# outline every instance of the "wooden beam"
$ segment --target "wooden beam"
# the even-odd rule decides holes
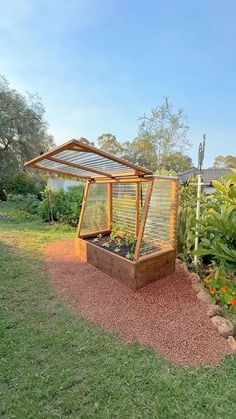
[[[48,172],[56,174],[63,176],[63,175],[66,176],[79,179],[91,179],[91,177],[90,176],[80,175],[73,174],[69,172],[61,171],[55,169],[51,169],[40,166],[39,167],[37,163],[32,165],[31,166],[31,167]]]
[[[147,216],[148,210],[149,205],[152,193],[153,185],[153,181],[148,183],[145,201],[143,210],[142,219],[140,224],[138,236],[135,251],[134,260],[137,261],[139,257],[142,239]]]
[[[139,227],[139,217],[140,201],[140,183],[136,183],[136,203],[135,220],[135,235],[136,239],[138,237]]]
[[[105,229],[107,230],[99,230],[95,231],[82,234],[78,237],[83,238],[85,239],[88,238],[95,237],[100,234],[104,235],[109,234],[111,230],[109,229]]]
[[[177,222],[178,202],[178,183],[174,182],[172,182],[171,193],[171,198],[170,196],[171,202],[170,216],[169,223],[169,236],[170,240],[173,244],[173,248],[176,249],[177,245],[177,236],[176,232],[177,228]]]
[[[93,181],[95,183],[133,183],[148,182],[152,182],[153,178],[132,177],[127,177],[125,178],[120,178],[108,179],[94,178]]]
[[[108,183],[107,188],[108,186],[108,210],[107,208],[108,212],[108,227],[111,231],[112,223],[112,183]]]
[[[81,165],[77,163],[70,162],[66,160],[60,159],[54,157],[50,157],[47,159],[58,163],[63,164],[76,168],[81,169],[85,171],[89,171],[94,173],[97,174],[107,177],[112,178],[112,177],[109,173],[92,168],[84,165]],[[92,177],[94,176],[89,176]]]
[[[77,237],[79,237],[81,229],[83,219],[86,205],[87,199],[89,188],[89,181],[87,181],[86,184],[84,193],[82,206],[81,209],[79,221],[77,231]]]

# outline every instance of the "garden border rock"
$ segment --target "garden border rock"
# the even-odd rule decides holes
[[[205,289],[201,279],[197,273],[193,272],[189,272],[189,278],[193,289],[196,293],[197,298],[207,306],[207,316],[209,317],[221,336],[228,339],[228,343],[230,348],[233,352],[236,352],[236,341],[234,337],[236,334],[236,327],[232,321],[224,317],[224,313],[222,308],[218,305],[211,302],[211,298],[209,293]],[[187,265],[183,262],[186,271],[187,269]]]

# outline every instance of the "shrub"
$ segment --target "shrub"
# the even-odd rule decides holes
[[[30,173],[29,173],[22,172],[14,174],[8,184],[7,189],[8,193],[15,194],[26,195],[30,194],[39,195],[42,190],[43,192],[44,186],[45,188],[45,183],[41,178],[37,178],[30,174]]]
[[[224,306],[230,307],[234,312],[236,309],[236,287],[234,283],[233,278],[225,275],[221,268],[215,268],[210,272],[209,276],[204,279],[204,286],[208,289],[211,294],[212,298],[214,302]]]
[[[16,209],[18,209],[23,212],[31,214],[36,214],[38,213],[40,201],[35,195],[31,194],[25,194],[27,195],[19,194],[9,194],[7,198],[8,201],[15,204]]]
[[[235,174],[230,174],[225,176],[226,180],[221,183],[217,181],[213,183],[216,191],[209,201],[208,206],[208,210],[204,215],[201,223],[200,236],[200,248],[194,253],[201,256],[208,255],[212,262],[216,262],[225,273],[225,274],[230,273],[234,276],[236,276],[236,178]]]
[[[68,192],[64,192],[63,190],[57,191],[50,190],[47,186],[44,191],[42,197],[42,202],[40,203],[38,212],[44,221],[57,221],[74,226],[76,226],[78,222],[79,217],[82,203],[83,195],[83,188],[81,187],[74,188]]]

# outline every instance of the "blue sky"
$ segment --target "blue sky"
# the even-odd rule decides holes
[[[160,103],[163,96],[168,96],[175,106],[184,108],[189,117],[190,137],[193,146],[189,153],[196,164],[198,144],[205,132],[207,136],[205,167],[211,165],[216,155],[236,154],[236,2],[232,0],[165,1],[101,0],[72,0],[68,1],[54,0],[14,0],[8,1],[0,0],[0,73],[5,75],[14,87],[20,91],[38,92],[46,108],[46,117],[50,125],[49,129],[58,144],[73,138],[85,137],[94,141],[102,132],[112,132],[121,142],[136,137],[138,126],[138,118]]]

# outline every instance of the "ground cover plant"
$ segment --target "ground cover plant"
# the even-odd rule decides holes
[[[196,368],[185,368],[170,364],[160,357],[152,349],[145,349],[134,343],[127,345],[120,342],[117,335],[109,333],[91,324],[77,313],[71,306],[56,295],[48,279],[43,256],[43,250],[46,244],[52,241],[74,237],[74,228],[60,225],[48,226],[38,219],[23,219],[19,217],[12,206],[6,210],[5,204],[0,204],[0,263],[1,267],[0,298],[1,339],[0,352],[0,416],[10,418],[59,418],[63,417],[76,418],[108,418],[112,417],[123,418],[210,418],[215,417],[227,419],[234,416],[236,401],[235,389],[236,369],[235,357],[229,355],[217,369],[206,367]]]

